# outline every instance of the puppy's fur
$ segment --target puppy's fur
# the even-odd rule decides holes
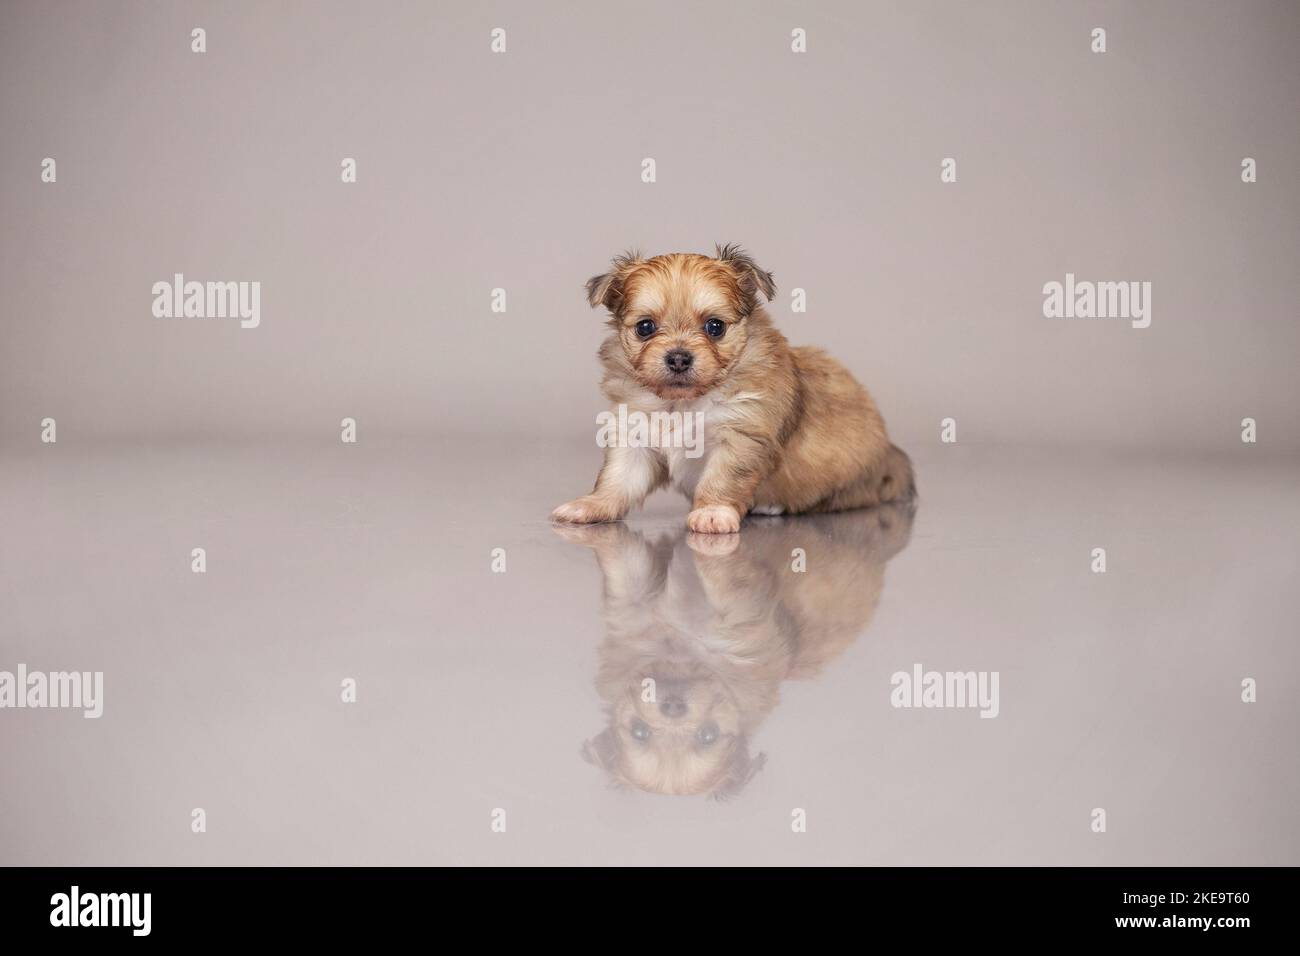
[[[799,519],[758,518],[742,537],[677,532],[650,538],[619,523],[587,527],[557,526],[559,534],[594,551],[602,573],[605,629],[596,683],[609,725],[582,745],[583,758],[601,768],[615,785],[660,794],[707,794],[720,799],[738,794],[765,763],[765,755],[751,752],[753,735],[778,702],[783,681],[815,677],[867,628],[882,593],[885,565],[910,539],[914,508],[910,500],[847,513]],[[789,562],[794,548],[803,549],[809,566],[806,574],[793,571]],[[647,680],[653,680],[653,699],[647,699]]]
[[[598,352],[605,369],[601,388],[610,402],[647,415],[657,412],[703,413],[704,454],[688,458],[682,448],[609,447],[592,493],[556,508],[551,517],[563,522],[594,523],[620,519],[654,490],[671,482],[693,501],[687,527],[696,532],[738,532],[742,517],[752,510],[766,514],[825,512],[871,506],[913,495],[911,461],[888,438],[884,422],[869,394],[845,368],[818,348],[790,346],[761,305],[775,295],[773,278],[737,247],[724,246],[713,257],[679,253],[644,259],[633,253],[615,258],[610,271],[587,282],[589,302],[608,309],[611,333]],[[689,368],[674,372],[667,357],[673,352],[680,367],[683,351],[689,355]],[[654,322],[651,335],[637,334],[638,322]],[[722,335],[707,332],[721,321]]]

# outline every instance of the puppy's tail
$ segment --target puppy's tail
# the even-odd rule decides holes
[[[880,502],[886,502],[916,498],[916,488],[914,471],[909,456],[897,446],[891,443],[885,455],[884,460],[876,476],[878,494]]]
[[[916,494],[914,473],[909,456],[895,445],[890,444],[884,455],[873,463],[852,483],[838,490],[809,509],[804,513],[819,513],[871,507],[889,503],[903,503],[913,501]]]

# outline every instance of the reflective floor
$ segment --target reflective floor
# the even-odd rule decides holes
[[[51,864],[1300,864],[1298,569],[1300,461],[1242,452],[1214,459],[980,446],[912,448],[922,495],[917,508],[747,521],[739,536],[687,536],[684,499],[663,493],[627,523],[581,529],[552,528],[549,508],[587,490],[599,460],[593,447],[438,440],[398,444],[80,445],[61,435],[58,445],[4,450],[0,471],[0,671],[103,671],[102,717],[87,720],[77,708],[0,709],[0,864]]]

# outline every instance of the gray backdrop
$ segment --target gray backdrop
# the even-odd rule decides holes
[[[581,283],[620,249],[707,251],[715,241],[741,241],[778,280],[774,315],[794,342],[826,345],[872,388],[901,444],[937,443],[941,418],[956,418],[962,442],[1043,442],[1238,449],[1241,418],[1258,419],[1261,447],[1300,448],[1296,385],[1300,136],[1300,5],[1293,3],[936,3],[190,4],[29,2],[0,9],[1,204],[0,428],[5,442],[37,442],[41,418],[56,417],[62,438],[309,434],[336,443],[340,418],[356,417],[368,439],[408,434],[552,434],[592,440],[601,321],[583,302]],[[261,281],[262,326],[153,317],[151,285],[177,272],[191,279]],[[1069,272],[1082,279],[1151,281],[1153,323],[1044,319],[1042,285]],[[957,183],[940,183],[942,158],[957,159]],[[507,29],[507,53],[490,52],[490,30]],[[207,30],[207,53],[190,52],[191,28]],[[358,182],[341,183],[342,158],[358,160]],[[791,313],[791,288],[807,290],[807,313]],[[1090,30],[1107,29],[1107,53],[1091,52]],[[57,183],[40,182],[42,158],[57,160]],[[1258,161],[1258,183],[1240,181],[1245,156]],[[807,53],[790,51],[792,28],[807,30]],[[508,312],[490,311],[494,287],[507,289]],[[641,182],[642,158],[657,160],[657,183]]]

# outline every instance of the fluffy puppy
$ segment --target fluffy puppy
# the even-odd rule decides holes
[[[702,414],[703,452],[695,457],[668,441],[653,447],[608,446],[593,492],[555,509],[552,519],[581,524],[619,520],[654,490],[671,482],[693,501],[687,524],[692,532],[737,533],[742,518],[751,511],[768,515],[835,511],[872,506],[913,495],[913,474],[908,456],[889,441],[884,422],[869,394],[844,367],[817,348],[790,346],[761,305],[775,296],[773,277],[736,246],[718,247],[716,257],[677,253],[645,259],[634,253],[614,258],[611,270],[587,282],[588,302],[608,310],[610,334],[597,353],[604,367],[602,390],[612,404],[649,417],[658,413]]]

